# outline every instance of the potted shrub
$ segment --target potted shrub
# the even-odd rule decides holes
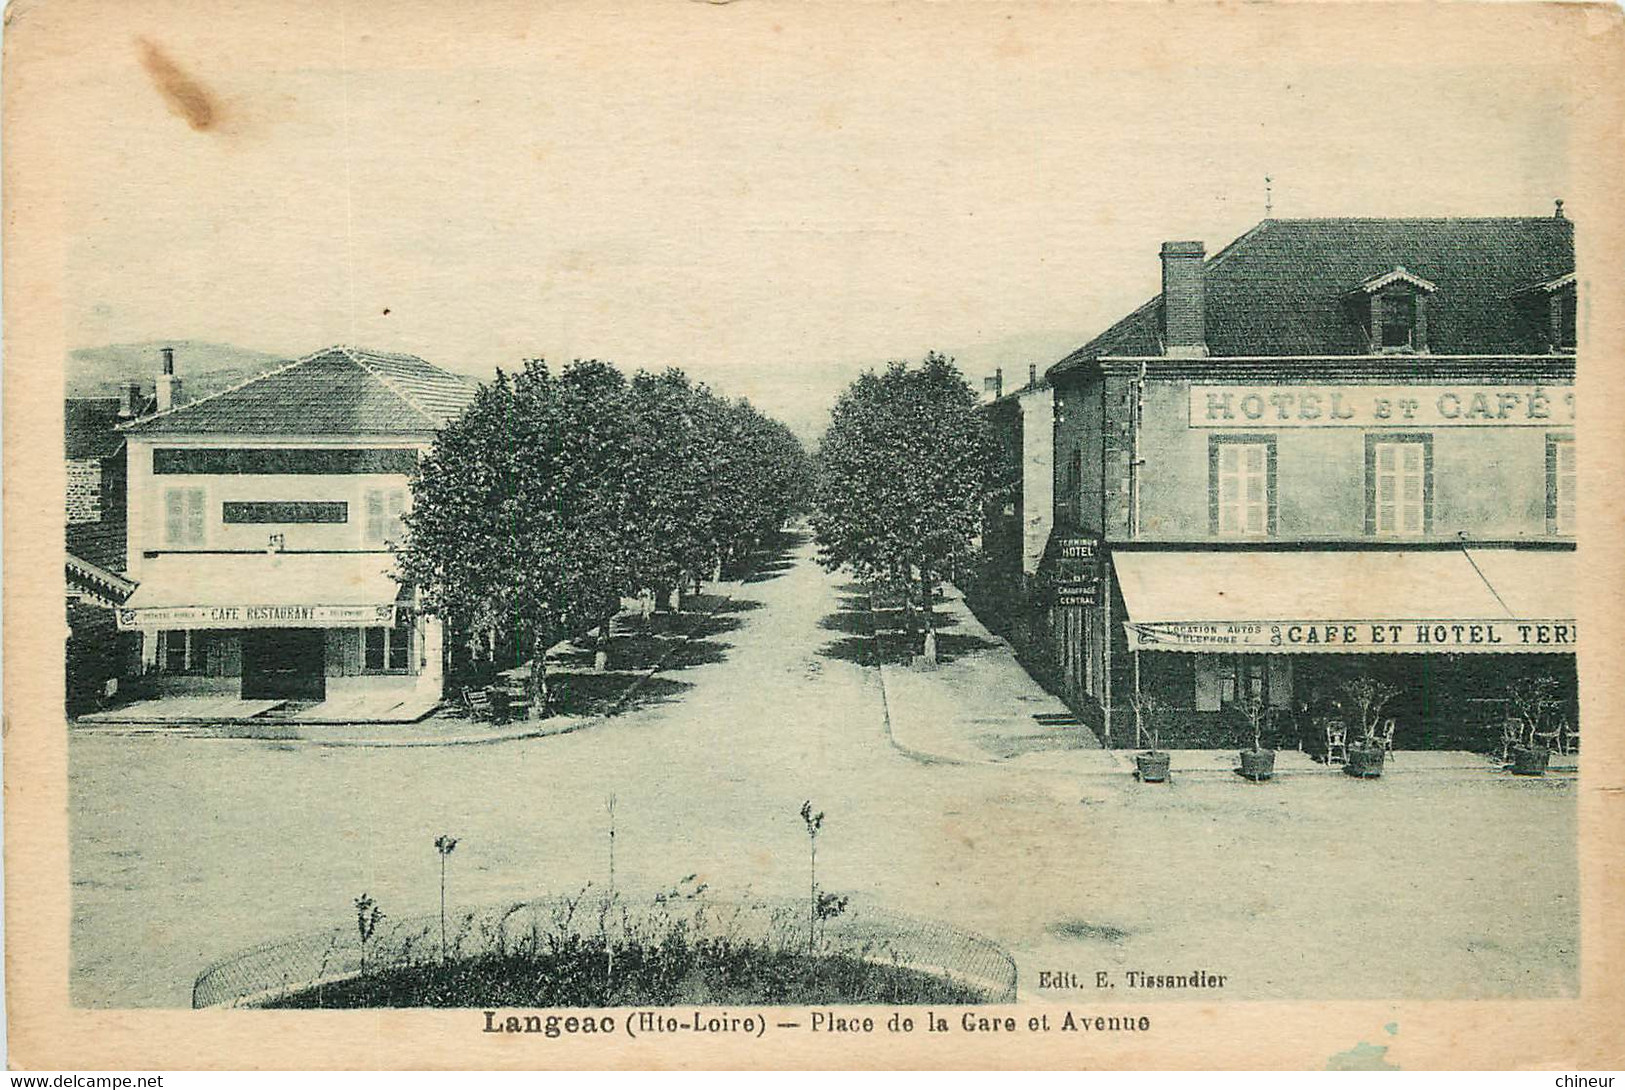
[[[1169,776],[1171,760],[1170,754],[1159,749],[1159,732],[1154,728],[1149,730],[1150,748],[1136,754],[1137,775],[1142,782],[1155,783],[1165,782]]]
[[[1131,704],[1135,713],[1136,745],[1144,739],[1149,739],[1149,749],[1136,754],[1136,773],[1141,782],[1152,783],[1162,783],[1168,779],[1171,759],[1169,754],[1160,750],[1160,736],[1157,719],[1161,706],[1160,702],[1153,694],[1137,692],[1131,696]]]
[[[1559,682],[1549,674],[1518,678],[1507,686],[1508,705],[1519,722],[1521,741],[1510,748],[1510,769],[1515,775],[1540,776],[1547,770],[1551,749],[1542,743],[1543,738],[1553,737],[1555,732],[1546,726],[1557,712]]]
[[[1346,774],[1361,778],[1376,778],[1382,775],[1385,752],[1380,732],[1381,713],[1389,701],[1399,693],[1397,689],[1372,677],[1362,676],[1347,681],[1341,688],[1343,696],[1339,703],[1348,718],[1353,738],[1347,745],[1347,759],[1343,767]]]
[[[1259,695],[1254,694],[1249,696],[1239,707],[1251,730],[1253,742],[1250,749],[1242,749],[1239,754],[1240,765],[1239,772],[1244,777],[1257,783],[1272,779],[1276,753],[1273,749],[1265,749],[1262,745],[1262,728],[1268,713],[1268,707]]]

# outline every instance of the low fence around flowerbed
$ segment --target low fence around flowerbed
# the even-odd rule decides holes
[[[573,940],[588,938],[610,943],[660,943],[677,934],[689,941],[749,946],[771,953],[860,962],[932,978],[994,1004],[1015,1001],[1018,975],[1012,956],[990,940],[939,921],[916,918],[874,907],[852,907],[834,918],[810,921],[808,903],[789,901],[739,903],[680,897],[633,906],[617,898],[557,897],[463,911],[446,916],[443,955],[439,915],[382,920],[364,944],[355,924],[261,944],[212,963],[194,980],[193,1008],[278,1006],[366,976],[465,963],[488,957],[525,958],[547,952],[556,955]],[[893,995],[887,1001],[909,1002],[907,995]]]

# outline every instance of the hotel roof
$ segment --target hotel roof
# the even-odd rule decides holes
[[[1513,298],[1536,286],[1557,285],[1575,271],[1572,221],[1560,216],[1534,217],[1404,219],[1266,219],[1204,262],[1205,340],[1211,356],[1335,356],[1368,352],[1369,341],[1348,298],[1351,292],[1396,278],[1396,272],[1429,290],[1427,313],[1429,350],[1442,355],[1489,355],[1545,352],[1540,330]],[[1154,297],[1050,369],[1062,374],[1104,356],[1161,356],[1161,297]]]
[[[462,412],[475,396],[474,380],[448,372],[412,355],[376,352],[349,346],[333,346],[289,363],[218,393],[131,421],[120,430],[135,434],[377,435],[426,433],[438,430]]]

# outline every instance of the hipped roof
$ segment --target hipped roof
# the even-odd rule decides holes
[[[1543,328],[1516,304],[1514,295],[1574,272],[1572,222],[1560,217],[1456,219],[1267,219],[1204,262],[1205,341],[1211,356],[1303,356],[1359,354],[1369,349],[1359,310],[1348,302],[1350,290],[1401,267],[1435,287],[1427,301],[1428,350],[1439,355],[1529,354],[1547,351]],[[1161,296],[1154,297],[1051,368],[1051,374],[1071,370],[1103,356],[1161,356]]]

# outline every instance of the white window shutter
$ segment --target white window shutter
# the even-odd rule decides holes
[[[1195,666],[1195,706],[1198,711],[1220,711],[1219,668],[1219,656],[1210,654],[1197,654]]]
[[[1290,708],[1292,704],[1292,669],[1290,656],[1282,655],[1271,655],[1266,658],[1268,671],[1267,684],[1269,693],[1270,705],[1276,708]]]

